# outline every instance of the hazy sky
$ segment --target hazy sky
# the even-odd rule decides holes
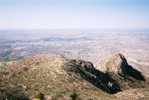
[[[0,29],[89,29],[87,28],[94,29],[122,29],[131,28],[135,29],[137,28],[142,29],[149,28],[149,0],[0,0]]]

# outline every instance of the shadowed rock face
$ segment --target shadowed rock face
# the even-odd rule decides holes
[[[91,83],[93,85],[97,87],[106,92],[111,94],[116,93],[119,91],[121,91],[121,89],[119,83],[115,82],[117,81],[110,77],[112,76],[108,75],[110,74],[104,73],[94,68],[93,64],[91,62],[87,61],[80,60],[76,59],[78,60],[71,60],[65,64],[67,65],[65,66],[69,66],[69,68],[67,68],[68,71],[77,73],[78,74],[84,79]]]
[[[76,59],[78,60],[71,60],[71,61],[80,66],[84,69],[89,72],[95,72],[96,70],[93,65],[92,62],[82,60]]]

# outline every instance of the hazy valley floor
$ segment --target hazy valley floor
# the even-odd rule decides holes
[[[73,32],[67,31],[63,32],[57,31],[1,31],[0,34],[0,66],[3,67],[7,65],[13,63],[11,62],[7,63],[7,62],[3,63],[3,61],[13,61],[28,57],[28,56],[32,56],[42,54],[57,54],[72,59],[81,59],[93,62],[95,66],[95,68],[98,62],[114,53],[119,52],[124,54],[130,64],[132,65],[140,71],[144,73],[148,78],[149,76],[149,37],[149,33],[147,32],[99,32],[93,31],[89,32],[85,31],[81,32]]]

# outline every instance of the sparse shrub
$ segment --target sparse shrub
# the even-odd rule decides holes
[[[43,100],[45,98],[45,94],[42,92],[41,91],[37,92],[37,94],[35,96],[35,98],[37,98],[41,100]]]
[[[77,99],[79,95],[74,91],[70,94],[71,99],[73,100],[77,100]]]
[[[5,69],[3,68],[7,68],[5,67],[8,66],[6,62],[3,62],[1,66],[0,65],[0,70]]]
[[[24,67],[23,70],[26,71],[30,69],[28,67]]]
[[[29,97],[26,96],[23,91],[19,88],[10,88],[3,90],[3,91],[0,96],[0,100],[29,100]]]

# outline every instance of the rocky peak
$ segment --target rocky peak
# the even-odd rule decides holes
[[[115,74],[122,75],[127,75],[132,77],[136,79],[143,80],[145,80],[141,73],[128,64],[126,59],[123,54],[119,53],[116,53],[114,54],[110,57],[101,61],[97,66],[97,70],[98,69],[105,72],[110,72],[111,74],[111,72]]]
[[[124,55],[120,53],[117,53],[115,54],[110,57],[106,59],[101,61],[97,66],[98,69],[105,72],[112,72],[120,74],[124,74],[127,73],[128,67],[129,66],[126,59],[125,59]]]

